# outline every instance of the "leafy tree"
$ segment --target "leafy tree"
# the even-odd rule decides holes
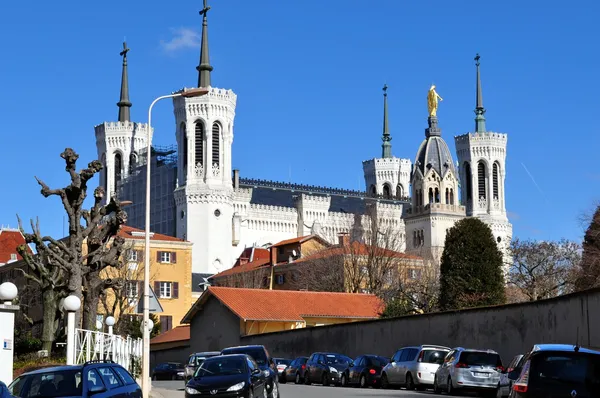
[[[130,336],[133,338],[143,338],[141,327],[143,320],[142,316],[136,315],[125,315],[120,318],[116,325],[116,333],[123,336]],[[149,313],[149,319],[153,322],[154,326],[150,334],[150,339],[156,336],[160,333],[161,325],[159,319],[155,313]]]
[[[583,250],[582,258],[579,271],[575,283],[576,290],[583,290],[600,286],[600,205],[599,205],[590,221],[589,226],[585,234],[582,246]]]
[[[441,260],[440,275],[440,309],[445,310],[459,309],[479,306],[503,304],[505,300],[502,254],[499,250],[489,226],[477,218],[471,217],[459,221],[448,231]]]
[[[553,297],[570,292],[574,273],[580,261],[581,256],[579,244],[564,239],[558,242],[548,241],[536,241],[515,239],[511,243],[510,247],[511,261],[509,265],[508,280],[509,284],[516,287],[530,301]]]
[[[412,314],[413,312],[410,302],[399,297],[388,300],[384,309],[380,314],[380,318],[390,318],[402,316]]]

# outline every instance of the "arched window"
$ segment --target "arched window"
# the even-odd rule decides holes
[[[450,204],[450,193],[448,188],[446,188],[445,195],[445,204]]]
[[[450,204],[452,205],[456,204],[454,202],[454,195],[453,188],[451,188],[450,191]]]
[[[132,152],[129,157],[129,174],[132,174],[135,170],[137,166],[137,154],[134,152]]]
[[[186,125],[183,121],[180,126],[180,134],[182,142],[182,148],[183,174],[184,179],[188,178],[187,177],[188,159],[188,151],[189,147],[188,144],[188,140],[186,128]]]
[[[473,200],[472,199],[473,190],[472,183],[472,174],[470,165],[467,161],[464,164],[466,184],[466,197],[467,201]]]
[[[204,139],[205,135],[204,124],[200,121],[195,122],[195,163],[198,164],[204,165]]]
[[[212,127],[212,164],[220,165],[220,135],[221,129],[219,124],[215,122]]]
[[[478,180],[478,192],[479,198],[487,198],[486,191],[485,167],[484,163],[480,161],[478,164],[477,168]]]
[[[370,192],[372,196],[376,196],[377,194],[376,188],[375,185],[371,185]]]
[[[402,186],[403,185],[398,184],[396,190],[396,197],[400,199],[401,198],[404,196],[404,190]]]
[[[499,167],[497,163],[493,163],[493,195],[494,199],[498,199],[499,197],[499,180],[498,182],[499,176]]]
[[[434,195],[433,188],[429,188],[429,204],[433,203],[434,201]]]
[[[440,203],[440,195],[439,188],[436,187],[435,190],[435,203]]]
[[[114,185],[115,191],[117,188],[117,183],[121,181],[122,173],[122,156],[119,152],[114,155]]]
[[[383,194],[385,198],[391,198],[391,190],[389,185],[388,184],[384,184],[383,189]]]

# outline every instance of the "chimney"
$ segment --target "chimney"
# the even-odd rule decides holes
[[[349,233],[345,232],[342,232],[338,234],[338,239],[340,247],[341,246],[345,246],[349,245],[350,241],[350,238]]]
[[[239,187],[239,171],[238,169],[234,169],[233,172],[233,187],[234,189],[238,189]]]

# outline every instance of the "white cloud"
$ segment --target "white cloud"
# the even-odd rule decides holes
[[[172,37],[168,40],[161,40],[160,45],[163,50],[168,53],[173,53],[182,49],[191,48],[200,49],[201,35],[193,29],[181,27],[179,28],[171,28]]]

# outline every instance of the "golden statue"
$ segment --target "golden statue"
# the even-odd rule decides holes
[[[428,101],[428,105],[429,117],[436,117],[438,105],[438,98],[441,102],[443,100],[441,96],[439,96],[437,92],[435,90],[435,85],[432,85],[430,89],[429,90],[427,99]]]

